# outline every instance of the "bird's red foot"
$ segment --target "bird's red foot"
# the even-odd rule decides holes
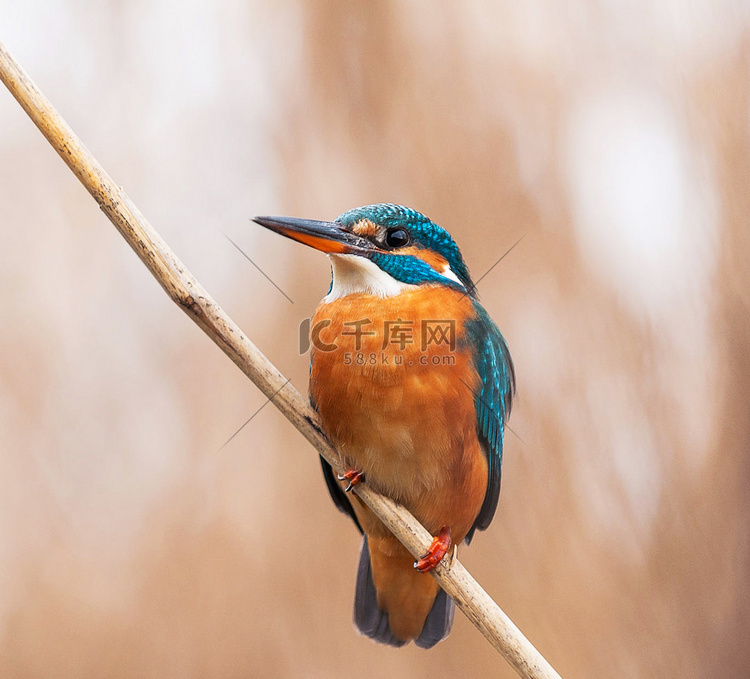
[[[338,475],[337,477],[340,481],[347,480],[350,482],[345,489],[345,492],[350,492],[354,486],[363,481],[364,477],[363,472],[358,471],[354,469],[349,469],[343,474]]]
[[[425,573],[435,568],[450,548],[452,543],[449,527],[444,526],[433,540],[427,552],[418,560],[414,562],[414,568],[420,572]]]

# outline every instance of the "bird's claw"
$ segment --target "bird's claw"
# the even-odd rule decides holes
[[[426,573],[435,568],[451,547],[452,542],[449,527],[443,526],[437,536],[434,537],[428,551],[421,558],[414,562],[414,568],[420,572]]]
[[[345,480],[350,481],[345,489],[345,492],[350,492],[354,486],[364,480],[364,476],[363,472],[358,471],[354,469],[349,469],[343,474],[337,475],[338,480],[342,481]]]

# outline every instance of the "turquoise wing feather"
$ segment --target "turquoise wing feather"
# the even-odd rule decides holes
[[[499,498],[505,423],[510,413],[512,399],[515,392],[515,372],[508,347],[498,328],[481,305],[475,301],[476,317],[467,324],[469,339],[473,343],[475,366],[480,379],[480,385],[474,396],[477,419],[477,434],[486,454],[488,463],[488,484],[482,508],[466,539],[468,545],[476,530],[485,530],[490,524],[495,514]]]

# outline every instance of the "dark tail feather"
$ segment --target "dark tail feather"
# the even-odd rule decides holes
[[[362,634],[378,642],[389,645],[399,647],[409,643],[394,636],[390,630],[388,614],[378,608],[376,592],[373,581],[367,536],[363,540],[358,569],[354,608],[354,623]],[[451,629],[456,606],[441,588],[430,612],[427,617],[421,633],[415,641],[416,645],[427,650],[446,637]]]
[[[404,645],[408,642],[396,638],[390,631],[388,614],[379,609],[375,587],[373,581],[367,537],[364,535],[361,551],[357,577],[354,607],[354,623],[362,634],[380,643],[399,647]]]
[[[422,630],[415,643],[419,648],[429,649],[448,636],[452,627],[455,611],[455,602],[446,594],[444,590],[440,589],[437,595],[432,608],[426,619]]]

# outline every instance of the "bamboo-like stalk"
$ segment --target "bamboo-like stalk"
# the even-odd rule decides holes
[[[339,473],[344,471],[335,451],[324,435],[317,415],[302,396],[219,306],[180,261],[120,187],[115,183],[0,42],[0,79],[95,200],[167,293],[257,386]],[[457,559],[449,565],[445,559],[431,573],[472,622],[523,678],[530,679],[559,679],[559,675],[469,573]],[[354,491],[388,527],[415,557],[425,553],[432,537],[406,509],[369,488],[366,483],[354,486]]]

